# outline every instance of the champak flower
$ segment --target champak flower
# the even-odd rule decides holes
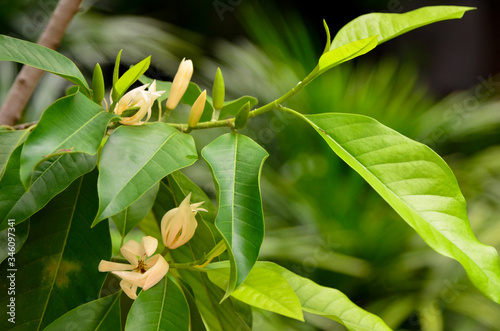
[[[156,91],[156,79],[150,84],[146,84],[136,88],[126,93],[118,102],[113,111],[115,114],[120,115],[127,109],[133,107],[139,107],[138,111],[133,115],[129,117],[125,117],[119,122],[125,125],[140,125],[148,121],[151,115],[151,111],[154,101],[166,91]],[[141,120],[147,115],[145,122]],[[145,89],[149,86],[148,90]]]
[[[168,99],[167,100],[166,106],[168,110],[173,110],[177,105],[181,99],[185,92],[188,86],[194,70],[192,61],[184,58],[181,62],[172,83]]]
[[[147,290],[159,282],[167,273],[169,269],[169,265],[161,254],[151,255],[155,252],[158,245],[158,240],[150,236],[146,236],[142,238],[141,244],[133,240],[129,240],[126,244],[121,247],[120,251],[130,264],[124,264],[101,260],[98,269],[102,272],[111,272],[121,278],[120,286],[123,290],[130,298],[135,300],[137,296],[136,292],[138,287],[141,287],[144,291]]]
[[[197,222],[195,216],[198,211],[206,211],[208,210],[198,207],[205,202],[201,202],[190,204],[191,193],[190,192],[177,208],[173,208],[164,215],[161,222],[161,232],[164,245],[170,249],[174,249],[184,244],[192,238],[195,232],[197,226]]]

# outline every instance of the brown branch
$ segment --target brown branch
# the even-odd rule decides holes
[[[28,101],[35,87],[44,71],[28,66],[24,65],[18,75],[9,92],[5,101],[0,109],[0,124],[9,125],[14,125],[20,118],[24,108]],[[82,0],[60,0],[51,17],[47,25],[37,41],[38,44],[52,49],[57,49],[70,22],[78,10]]]

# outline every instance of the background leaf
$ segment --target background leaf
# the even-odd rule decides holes
[[[85,330],[102,331],[121,330],[120,309],[120,299],[121,291],[114,294],[81,305],[68,312],[60,317],[44,329],[45,331],[74,330]]]
[[[465,12],[476,9],[471,7],[451,6],[428,6],[411,11],[403,14],[393,13],[371,13],[360,16],[350,22],[340,29],[334,38],[329,49],[331,50],[355,41],[378,35],[378,44],[379,44],[417,28],[436,22],[445,20],[462,18]]]
[[[224,119],[228,117],[235,117],[239,110],[248,102],[250,102],[250,106],[251,108],[257,105],[258,101],[255,97],[249,96],[243,96],[235,100],[232,100],[224,102],[223,108],[220,110],[220,114],[219,119]]]
[[[26,140],[21,156],[21,180],[27,188],[31,178],[31,174],[36,165],[43,159],[52,154],[56,154],[64,151],[81,152],[93,155],[97,152],[106,131],[106,127],[111,119],[120,117],[104,111],[105,110],[80,93],[78,93],[59,99],[46,109],[36,127]]]
[[[104,146],[99,163],[100,172],[98,186],[100,206],[94,224],[125,209],[134,202],[165,176],[174,171],[190,165],[196,161],[197,154],[193,138],[189,135],[184,134],[165,123],[155,123],[150,125],[136,126],[121,126],[112,133]]]
[[[125,330],[142,330],[146,331],[151,330],[163,330],[182,331],[189,330],[190,321],[189,308],[187,301],[181,289],[173,276],[170,273],[157,284],[146,291],[141,291],[137,298],[134,302],[129,313],[125,327]]]
[[[69,80],[82,88],[88,96],[90,93],[89,88],[84,77],[78,68],[71,60],[59,53],[46,47],[30,42],[10,37],[4,35],[0,35],[0,61],[12,61],[28,65],[57,75]]]
[[[30,234],[23,248],[16,256],[16,327],[20,329],[40,330],[68,311],[90,300],[97,299],[106,274],[98,271],[98,265],[101,259],[109,259],[111,252],[111,244],[108,224],[105,222],[91,229],[89,225],[97,210],[97,199],[96,192],[97,170],[78,179],[63,192],[55,197],[46,207],[30,219]],[[0,274],[4,280],[8,273],[5,261],[1,266]],[[8,330],[11,325],[3,318],[0,322],[0,329]],[[0,289],[7,294],[8,282],[0,282]],[[0,300],[3,307],[7,305],[8,296],[2,296]]]
[[[268,269],[261,269],[253,268],[246,279],[230,296],[247,304],[292,318],[304,321],[301,305],[297,297],[285,278],[280,274]],[[224,262],[211,264],[207,274],[209,279],[218,286],[226,291],[229,281],[230,270],[229,264]]]
[[[485,295],[500,304],[500,264],[498,254],[494,248],[480,243],[475,237],[471,229],[468,218],[466,204],[454,175],[446,163],[427,146],[412,140],[368,117],[360,115],[331,113],[305,116],[295,113],[313,127],[328,144],[332,150],[364,178],[424,240],[428,245],[439,253],[454,259],[461,263],[474,285]]]
[[[251,139],[243,135],[231,133],[221,136],[214,140],[202,150],[202,154],[212,171],[217,192],[218,206],[218,213],[215,224],[224,237],[231,257],[231,275],[229,285],[226,292],[226,297],[244,281],[257,259],[264,235],[264,223],[259,181],[261,169],[264,161],[268,155],[266,151]]]
[[[357,331],[365,331],[369,330],[386,331],[391,330],[380,318],[362,309],[354,304],[343,293],[338,290],[321,286],[306,278],[299,276],[276,264],[269,262],[257,262],[256,267],[274,271],[285,277],[301,302],[303,310],[310,313],[320,315],[334,320],[345,326],[348,330]]]

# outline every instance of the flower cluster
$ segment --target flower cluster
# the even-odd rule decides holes
[[[150,236],[146,236],[142,238],[141,244],[131,239],[121,247],[120,251],[123,257],[130,263],[126,264],[113,262],[102,260],[99,265],[98,269],[102,272],[111,272],[121,278],[120,287],[131,299],[137,299],[137,288],[140,287],[145,291],[159,282],[167,273],[169,269],[169,265],[165,259],[161,254],[152,255],[156,252],[158,245],[158,240]],[[174,249],[183,245],[193,237],[197,226],[197,222],[195,216],[198,211],[207,211],[199,206],[205,202],[201,202],[190,204],[191,193],[189,193],[179,206],[168,211],[163,217],[161,223],[161,236],[164,244],[167,248]]]
[[[119,123],[125,125],[142,125],[150,119],[154,102],[167,91],[156,91],[156,79],[150,84],[146,84],[136,88],[128,92],[120,98],[112,110],[115,114],[123,116]],[[166,104],[166,107],[169,112],[176,108],[188,88],[193,72],[193,62],[184,58],[180,64],[177,72],[172,82]],[[192,106],[189,117],[188,126],[192,128],[196,126],[204,110],[206,101],[206,89],[198,97]],[[159,109],[159,118],[161,118],[161,102],[158,103]],[[96,82],[96,94],[97,90],[98,85]],[[113,104],[112,98],[110,103]]]

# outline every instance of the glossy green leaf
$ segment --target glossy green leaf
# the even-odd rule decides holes
[[[158,184],[155,185],[124,210],[117,214],[112,216],[111,218],[121,236],[124,237],[133,229],[147,216],[151,209],[154,203],[158,189]]]
[[[114,101],[118,101],[119,98],[125,94],[125,93],[144,73],[149,68],[151,60],[151,56],[149,56],[127,70],[113,85],[113,90],[112,97]],[[116,59],[119,61],[119,58]]]
[[[0,175],[0,179],[2,177],[6,166],[9,159],[14,149],[22,143],[30,132],[30,130],[5,130],[0,132]]]
[[[0,232],[0,263],[2,263],[6,258],[10,256],[16,258],[12,255],[16,253],[21,249],[25,242],[28,236],[29,232],[29,220],[14,227],[10,227]]]
[[[377,36],[371,36],[365,39],[357,40],[329,51],[325,53],[321,56],[319,60],[318,67],[320,73],[342,63],[350,60],[354,58],[365,54],[370,51],[377,46]]]
[[[190,320],[189,307],[186,299],[181,289],[172,275],[170,273],[157,284],[146,291],[141,291],[130,310],[125,327],[126,331],[130,330],[133,331],[137,330],[146,331],[150,330],[154,331],[161,330],[184,331],[189,330]]]
[[[66,313],[45,328],[44,331],[77,330],[109,331],[114,330],[121,330],[120,307],[120,296],[121,292],[117,292],[117,293],[83,304]]]
[[[36,165],[43,159],[51,155],[66,152],[80,152],[92,155],[96,154],[106,131],[107,124],[114,118],[118,119],[119,117],[104,111],[104,109],[80,93],[61,98],[46,109],[36,127],[26,140],[21,156],[21,179],[26,188],[29,186],[32,172]]]
[[[182,103],[192,106],[202,92],[202,91],[198,85],[192,82],[190,82],[186,91],[181,99]],[[211,97],[207,96],[203,113],[200,119],[200,122],[209,121],[211,120],[212,114],[214,111],[211,101]]]
[[[105,222],[91,229],[89,225],[97,210],[97,170],[77,179],[64,191],[55,197],[49,204],[30,219],[30,234],[23,248],[16,256],[15,270],[16,327],[25,330],[41,330],[68,311],[91,300],[97,299],[106,274],[98,271],[98,265],[101,259],[109,260],[111,252],[109,225]],[[3,263],[0,269],[0,276],[5,280],[10,271]],[[7,330],[12,326],[4,317],[0,322],[0,329]],[[1,295],[0,304],[5,307],[9,299],[8,295]],[[2,293],[7,293],[8,282],[2,281],[0,287]]]
[[[4,35],[0,35],[0,61],[12,61],[28,65],[60,76],[76,84],[82,88],[88,96],[90,94],[89,87],[83,75],[78,68],[70,59],[59,53],[46,47],[30,42],[10,37]]]
[[[182,269],[178,269],[178,272],[182,278],[191,288],[200,314],[208,330],[215,330],[219,331],[232,330],[236,330],[249,331],[250,329],[237,313],[233,305],[230,300],[220,302],[224,295],[223,291],[210,281],[204,273]],[[193,238],[184,245],[170,251],[170,255],[175,263],[186,263],[203,258],[215,245],[214,235],[201,217],[203,211],[196,214],[198,225]],[[162,180],[156,201],[153,211],[159,222],[164,214],[170,209],[178,206],[187,193],[182,193],[188,190],[191,191],[191,185],[181,187],[178,185],[183,185],[181,180],[177,181],[172,176],[168,176],[168,180]],[[177,197],[172,196],[175,189]],[[172,186],[178,186],[174,189]]]
[[[243,282],[257,260],[264,233],[264,223],[259,181],[262,165],[268,154],[262,147],[249,138],[240,134],[224,134],[213,141],[202,150],[202,154],[212,171],[217,193],[218,213],[215,224],[224,237],[231,256],[231,275],[229,285],[226,292],[226,297]]]
[[[224,105],[220,111],[220,115],[219,119],[223,119],[236,116],[239,110],[247,103],[249,103],[251,108],[257,105],[258,101],[255,97],[249,96],[243,96],[237,99],[225,102]]]
[[[429,246],[441,254],[454,259],[461,263],[474,285],[485,295],[500,304],[500,264],[498,254],[494,248],[480,243],[475,237],[471,229],[468,218],[466,204],[455,177],[448,165],[433,151],[425,145],[414,141],[383,125],[371,118],[362,115],[330,113],[304,116],[294,112],[312,126],[328,144],[334,152],[363,177],[425,241]]]
[[[9,160],[3,177],[0,184],[0,230],[7,228],[7,223],[8,219],[14,219],[17,225],[45,206],[51,199],[69,186],[74,180],[95,168],[97,160],[97,155],[90,155],[82,153],[66,153],[51,157],[46,159],[39,164],[34,171],[31,185],[26,192],[19,176],[21,149],[23,145],[19,145],[16,149]]]
[[[279,273],[271,270],[259,268],[253,268],[249,275],[245,280],[236,290],[232,292],[231,296],[249,305],[283,315],[292,318],[304,321],[301,304],[294,291],[290,286],[286,278]],[[208,272],[208,279],[226,291],[229,281],[229,274],[230,272],[229,265],[226,261],[210,265],[211,269]]]
[[[356,41],[374,36],[378,36],[378,44],[379,44],[412,30],[435,22],[452,19],[458,19],[462,17],[465,12],[476,9],[471,7],[451,6],[431,6],[421,8],[405,13],[371,13],[360,16],[350,22],[340,29],[334,38],[329,49],[331,50]]]
[[[154,186],[158,182],[170,173],[194,163],[197,158],[197,154],[193,138],[189,135],[182,133],[165,123],[155,123],[150,125],[134,126],[121,126],[112,133],[104,146],[99,162],[100,175],[98,184],[99,198],[100,203],[99,212],[93,224],[97,224],[101,220],[116,214],[128,207]]]
[[[201,212],[200,215],[202,219],[210,223],[214,223],[217,211],[211,200],[202,189],[198,186],[185,175],[180,171],[176,171],[169,175],[166,179],[172,187],[174,184],[179,188],[182,193],[184,197],[191,192],[191,202],[197,202],[204,201],[204,203],[201,207],[207,210],[207,212]]]
[[[335,289],[321,286],[306,278],[299,276],[284,268],[276,264],[269,262],[257,262],[255,269],[264,269],[273,271],[282,275],[287,281],[296,294],[302,306],[302,309],[307,312],[327,317],[340,323],[346,327],[349,331],[389,331],[391,330],[382,319],[362,309],[350,301],[348,297],[341,292]]]

